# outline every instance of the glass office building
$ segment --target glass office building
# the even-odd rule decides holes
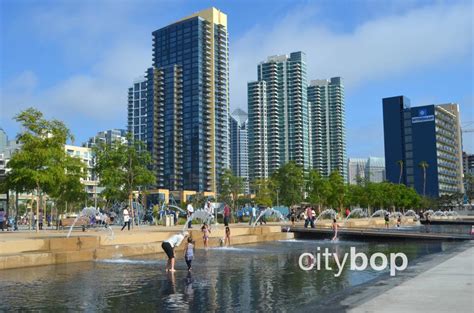
[[[147,88],[146,77],[140,77],[135,80],[132,85],[128,90],[128,132],[132,134],[135,140],[146,142],[147,122]]]
[[[403,96],[383,98],[384,137],[385,147],[386,174],[387,180],[396,183],[402,183],[415,188],[419,194],[436,197],[446,194],[451,194],[463,191],[462,174],[462,148],[459,111],[458,104],[429,105],[412,108],[408,99]]]
[[[307,97],[306,55],[302,52],[295,52],[288,55],[271,56],[258,65],[258,82],[248,83],[248,91],[249,131],[252,131],[252,135],[249,139],[249,144],[254,151],[262,149],[266,151],[264,164],[260,162],[254,152],[250,152],[255,159],[251,165],[251,172],[260,175],[269,175],[291,160],[307,169],[311,166],[311,155],[309,130],[310,124]],[[252,114],[257,112],[260,106],[264,107],[265,114],[253,117]],[[261,128],[263,124],[266,128],[265,138],[261,136]],[[263,88],[265,93],[265,99],[257,92]],[[269,172],[265,174],[265,166]],[[265,147],[260,143],[265,142]],[[260,82],[266,82],[263,86]],[[252,125],[255,121],[258,125]]]
[[[348,158],[347,167],[347,184],[358,184],[359,182],[368,181],[376,183],[384,182],[385,178],[385,162],[384,158],[374,157],[370,157],[368,158]]]
[[[308,87],[308,101],[310,109],[312,160],[312,167],[320,172],[322,176],[327,176],[334,171],[338,171],[347,180],[347,174],[346,161],[347,157],[346,150],[345,115],[344,88],[342,78],[338,77],[334,77],[330,79],[313,80]]]
[[[245,193],[249,193],[249,178],[248,155],[248,114],[241,109],[237,109],[230,115],[231,151],[231,168],[234,174],[235,175],[244,178]]]
[[[268,142],[267,137],[267,100],[266,81],[255,81],[248,83],[248,155],[249,169],[250,173],[249,177],[251,181],[268,177],[268,150],[267,146]]]
[[[116,142],[123,143],[127,143],[127,130],[123,129],[111,129],[109,130],[101,131],[97,133],[94,137],[90,137],[87,142],[83,142],[82,146],[85,147],[91,148],[101,143],[109,145]],[[133,107],[133,102],[132,105]]]
[[[139,133],[134,133],[135,137],[146,142],[148,148],[151,152],[157,177],[157,187],[173,190],[187,190],[216,192],[219,176],[225,168],[230,167],[229,98],[229,74],[227,16],[214,7],[200,12],[153,32],[153,66],[146,71],[146,116],[139,116],[145,120],[143,133],[141,125],[137,128],[133,123],[137,121],[134,114],[131,120],[129,112],[129,128]]]

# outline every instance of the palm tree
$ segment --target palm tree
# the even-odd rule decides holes
[[[426,161],[422,161],[419,163],[419,167],[422,168],[423,172],[423,196],[425,196],[426,186],[426,170],[429,166],[429,165]]]
[[[399,182],[398,184],[402,184],[401,183],[403,172],[403,167],[404,163],[403,160],[398,160],[397,163],[399,166],[400,167]]]

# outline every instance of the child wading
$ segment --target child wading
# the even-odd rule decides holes
[[[207,248],[208,248],[208,245],[209,235],[211,232],[211,231],[208,226],[207,223],[204,223],[201,229],[202,233],[203,231],[203,235],[204,247]]]
[[[227,226],[225,229],[225,238],[224,245],[226,245],[230,246],[230,237],[231,231],[230,233],[230,228]]]
[[[188,267],[188,271],[191,271],[192,267],[192,262],[194,255],[194,242],[192,238],[190,236],[187,241],[187,244],[184,251],[184,255],[185,261]]]
[[[334,235],[332,239],[333,241],[337,239],[338,225],[335,217],[333,220],[332,228],[334,233]]]

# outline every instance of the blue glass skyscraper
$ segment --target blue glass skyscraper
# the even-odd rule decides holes
[[[462,175],[462,149],[461,134],[459,122],[459,109],[457,104],[428,105],[412,108],[408,99],[403,96],[383,98],[384,138],[385,145],[386,179],[394,183],[402,183],[414,188],[419,194],[428,196],[437,197],[442,195],[463,192]]]
[[[146,134],[143,136],[152,155],[157,178],[158,187],[173,190],[187,190],[216,192],[219,176],[225,168],[229,168],[230,135],[229,130],[229,76],[227,16],[214,7],[197,13],[153,32],[153,67],[147,70]],[[129,124],[129,129],[135,130]]]

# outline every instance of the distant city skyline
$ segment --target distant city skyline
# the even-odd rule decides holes
[[[270,9],[266,1],[239,2],[213,1],[186,2],[182,1],[121,1],[117,3],[103,1],[78,3],[70,1],[37,2],[5,0],[0,3],[1,26],[0,85],[0,125],[12,139],[21,128],[12,118],[21,110],[32,106],[44,112],[47,118],[57,118],[64,121],[76,137],[76,144],[83,142],[103,129],[126,128],[126,91],[131,81],[142,73],[150,65],[152,58],[150,48],[153,31],[192,13],[214,6],[229,15],[230,59],[230,110],[240,108],[246,111],[247,82],[256,79],[255,65],[268,56],[294,51],[306,51],[308,66],[308,78],[341,76],[345,82],[347,145],[347,157],[383,156],[383,122],[380,99],[401,94],[408,94],[413,102],[420,106],[436,103],[460,103],[461,125],[474,120],[473,72],[472,2],[468,1],[356,1],[276,1]],[[473,133],[463,133],[463,149],[469,153],[474,153]]]

